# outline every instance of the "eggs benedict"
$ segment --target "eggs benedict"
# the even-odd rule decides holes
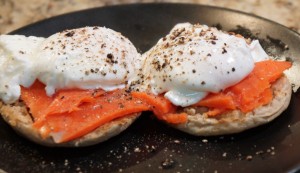
[[[1,80],[0,95],[2,101],[0,111],[2,116],[13,128],[24,136],[40,144],[50,146],[86,146],[101,142],[122,132],[138,117],[143,109],[139,108],[127,110],[114,99],[118,98],[129,99],[122,93],[117,93],[112,91],[125,90],[125,85],[130,82],[140,64],[140,55],[130,41],[119,33],[107,28],[95,26],[66,30],[45,38],[30,36],[30,37],[15,35],[0,35]],[[134,98],[131,105],[126,107],[135,107]]]
[[[162,95],[177,107],[176,112],[177,115],[187,115],[182,121],[166,122],[179,129],[194,135],[208,136],[235,133],[269,122],[282,113],[288,106],[291,96],[291,86],[283,72],[291,67],[291,63],[284,61],[276,61],[269,57],[259,44],[258,40],[248,40],[239,35],[227,33],[205,25],[185,23],[175,25],[169,34],[162,38],[147,52],[143,54],[145,60],[143,66],[143,71],[132,87],[141,91],[151,93],[155,95]],[[164,116],[159,118],[165,120]]]

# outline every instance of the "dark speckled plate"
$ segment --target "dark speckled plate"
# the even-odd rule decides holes
[[[19,136],[7,125],[0,119],[0,168],[10,173],[19,172],[231,172],[257,172],[294,172],[300,167],[300,93],[294,93],[289,108],[278,118],[266,125],[235,135],[211,137],[194,137],[175,130],[159,122],[146,113],[127,130],[123,133],[101,144],[85,148],[48,148],[37,145]],[[117,6],[91,9],[59,16],[25,27],[13,32],[13,34],[21,34],[39,36],[48,36],[56,32],[72,28],[95,25],[105,26],[121,32],[131,40],[141,52],[146,51],[171,29],[178,22],[200,23],[218,27],[224,30],[232,30],[247,36],[261,39],[265,49],[272,54],[293,57],[300,57],[300,35],[276,23],[255,16],[225,9],[206,6],[178,4],[138,4],[134,5]]]

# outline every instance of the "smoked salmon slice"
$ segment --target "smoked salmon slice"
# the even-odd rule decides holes
[[[220,93],[211,93],[205,98],[194,105],[195,106],[204,106],[210,108],[212,113],[208,115],[214,116],[224,112],[230,110],[238,109],[245,113],[251,111],[260,106],[264,105],[268,103],[272,100],[273,96],[271,88],[271,84],[283,75],[283,71],[291,67],[291,63],[286,61],[282,61],[266,60],[267,61],[256,62],[253,70],[247,77],[237,84],[228,88]],[[212,111],[214,109],[218,109],[218,111]]]

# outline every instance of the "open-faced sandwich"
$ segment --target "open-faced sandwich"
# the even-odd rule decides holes
[[[133,99],[126,93],[124,88],[134,75],[140,64],[140,55],[130,41],[119,33],[107,28],[99,27],[86,27],[76,29],[66,30],[55,34],[47,38],[33,37],[27,37],[19,35],[0,35],[0,63],[1,67],[0,78],[0,112],[5,121],[9,123],[15,130],[24,136],[40,144],[50,146],[85,146],[98,143],[118,134],[127,128],[140,114],[145,108]]]
[[[170,117],[159,116],[160,119],[165,120],[174,127],[191,134],[205,136],[235,133],[270,122],[284,111],[288,107],[292,93],[290,84],[283,72],[291,67],[291,62],[283,61],[276,61],[269,57],[262,48],[257,40],[249,40],[233,33],[227,33],[204,25],[185,23],[175,25],[168,35],[160,39],[156,45],[143,55],[144,62],[143,69],[138,79],[133,83],[132,88],[141,91],[150,93],[156,95],[162,95],[175,106],[173,114],[179,116],[173,121],[169,121]]]

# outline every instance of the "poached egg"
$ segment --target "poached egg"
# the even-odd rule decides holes
[[[156,95],[162,94],[175,105],[185,107],[196,103],[202,99],[210,92],[215,93],[222,91],[228,87],[236,84],[246,77],[253,69],[255,62],[268,59],[268,56],[262,48],[257,40],[251,42],[251,44],[247,44],[246,39],[235,36],[205,25],[193,25],[189,23],[182,23],[176,25],[169,34],[159,40],[158,43],[143,55],[144,62],[142,72],[139,79],[134,83],[142,83],[138,90],[147,90]]]
[[[37,37],[32,36],[28,37],[20,35],[0,35],[0,99],[6,103],[12,103],[18,100],[21,94],[20,86],[28,87],[32,85],[35,80],[38,80],[46,85],[45,89],[48,96],[52,96],[56,90],[72,88],[89,89],[102,89],[108,91],[120,88],[124,88],[132,79],[138,68],[139,70],[141,63],[141,56],[137,51],[133,44],[125,37],[120,34],[120,33],[104,27],[85,27],[81,28],[68,30],[56,33],[47,38]]]
[[[91,89],[100,88],[109,91],[120,88],[124,88],[126,84],[130,82],[136,71],[136,69],[140,68],[140,55],[132,43],[128,39],[117,32],[107,28],[101,27],[86,27],[82,28],[67,30],[55,34],[46,39],[39,47],[37,52],[37,56],[40,60],[37,64],[40,70],[39,71],[38,79],[46,85],[46,93],[50,96],[55,93],[55,89],[70,88]]]

